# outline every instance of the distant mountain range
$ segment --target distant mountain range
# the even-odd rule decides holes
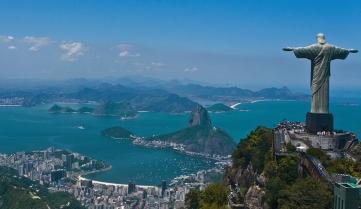
[[[234,102],[246,100],[269,99],[299,100],[304,100],[310,98],[307,95],[299,93],[294,93],[286,87],[278,88],[268,88],[262,89],[258,91],[253,91],[248,89],[244,89],[236,87],[220,87],[204,86],[196,84],[187,84],[185,85],[177,85],[165,87],[166,90],[173,93],[195,100],[202,99],[218,102]]]
[[[186,111],[190,111],[196,107],[197,103],[201,103],[205,101],[212,103],[219,103],[230,104],[245,101],[264,99],[306,100],[308,96],[304,94],[296,93],[291,92],[287,87],[279,88],[268,88],[256,91],[234,87],[219,87],[176,81],[170,81],[164,82],[142,79],[134,81],[131,79],[118,80],[111,83],[102,83],[98,81],[89,81],[84,78],[61,83],[34,86],[23,89],[15,88],[17,89],[0,88],[0,105],[3,100],[7,105],[13,101],[18,105],[27,106],[33,106],[45,103],[68,102],[89,103],[87,102],[104,103],[110,102],[123,103],[128,103],[136,110],[177,113]],[[125,85],[119,84],[120,81]]]

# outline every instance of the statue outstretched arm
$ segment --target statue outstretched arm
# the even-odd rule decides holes
[[[356,53],[359,51],[355,49],[344,49],[346,48],[335,47],[335,49],[333,51],[332,59],[345,59],[348,55],[350,53]]]
[[[287,47],[283,48],[283,51],[293,51],[296,57],[298,58],[302,58],[313,59],[316,55],[317,57],[317,51],[313,45],[309,45],[311,46],[303,47]]]
[[[291,47],[286,47],[282,49],[284,50],[282,51],[293,51],[295,49]]]
[[[351,53],[358,53],[358,50],[356,49],[349,49],[347,50]]]

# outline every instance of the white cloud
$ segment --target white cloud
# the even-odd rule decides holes
[[[200,70],[196,67],[192,67],[190,68],[185,68],[184,71],[187,72],[194,72]]]
[[[12,36],[0,36],[0,42],[8,43],[14,40],[14,37]]]
[[[139,57],[140,55],[140,53],[136,52],[135,47],[133,45],[127,44],[121,44],[117,45],[117,47],[119,50],[118,56],[122,58],[127,57]]]
[[[151,65],[157,67],[163,67],[165,64],[161,62],[151,62]]]
[[[30,45],[29,50],[33,51],[37,51],[42,47],[49,45],[51,42],[50,38],[46,37],[38,37],[26,36],[23,40],[23,42],[28,44]]]
[[[158,71],[158,72],[163,70],[162,67],[166,65],[165,64],[161,62],[151,62],[135,61],[136,62],[131,62],[131,64],[134,68],[133,69],[134,71],[141,72]]]
[[[60,49],[64,50],[65,52],[65,54],[63,54],[63,59],[67,61],[74,61],[80,56],[84,55],[84,53],[86,50],[85,46],[80,42],[67,42],[59,45]]]
[[[16,48],[16,46],[12,45],[7,47],[9,48],[7,49],[11,50],[15,50]]]
[[[129,56],[129,51],[123,50],[125,51],[120,51],[118,55],[120,56],[118,57],[124,57]]]

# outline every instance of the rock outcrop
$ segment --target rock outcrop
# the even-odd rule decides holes
[[[245,208],[250,209],[266,209],[270,208],[265,204],[264,198],[265,200],[265,191],[257,185],[252,185],[248,190],[245,196],[245,202],[244,200],[245,206]]]
[[[212,125],[212,123],[207,110],[203,107],[199,105],[194,109],[192,110],[188,125],[189,127],[198,126],[211,127]]]
[[[208,113],[206,109],[201,106],[197,106],[191,113],[190,118],[188,123],[188,127],[175,132],[159,136],[150,137],[146,140],[156,140],[172,142],[184,145],[185,150],[187,151],[205,154],[211,155],[215,154],[225,156],[231,154],[235,148],[236,144],[232,138],[226,132],[219,128],[213,126]]]

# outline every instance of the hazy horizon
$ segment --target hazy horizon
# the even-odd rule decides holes
[[[270,2],[236,1],[228,0],[221,4],[216,1],[148,1],[144,2],[126,1],[106,1],[101,3],[94,1],[38,1],[34,2],[4,1],[0,3],[0,79],[25,79],[66,80],[76,78],[101,79],[109,77],[114,78],[128,76],[145,76],[163,80],[186,79],[207,83],[257,89],[269,87],[280,87],[284,86],[305,91],[309,89],[310,65],[309,61],[296,59],[292,53],[285,53],[281,49],[286,46],[304,46],[314,43],[316,33],[325,32],[328,42],[342,47],[361,49],[361,30],[358,21],[361,17],[361,4],[357,1],[348,1],[338,5],[336,1],[309,1],[296,2],[284,1]],[[346,61],[333,61],[331,69],[331,89],[360,90],[361,63],[359,54],[350,54]]]

